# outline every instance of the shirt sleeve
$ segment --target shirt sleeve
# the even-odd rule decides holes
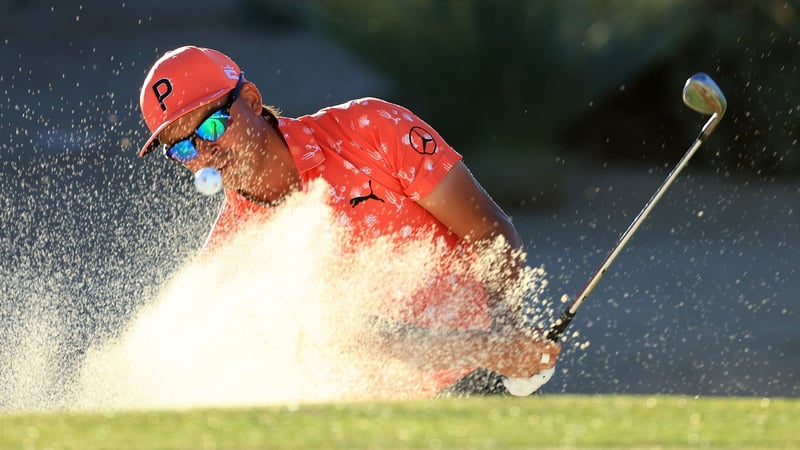
[[[378,149],[387,168],[398,181],[404,193],[413,200],[419,200],[430,194],[457,162],[463,158],[440,136],[436,130],[409,110],[401,106],[375,98],[363,98],[358,100],[354,100],[350,106],[357,122],[357,127],[367,130],[373,142],[371,144]]]

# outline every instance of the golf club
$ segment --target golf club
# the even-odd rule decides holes
[[[545,336],[548,341],[556,342],[572,321],[580,307],[605,274],[609,267],[653,208],[702,144],[710,135],[721,120],[727,108],[727,101],[721,90],[709,75],[697,72],[686,81],[683,90],[683,102],[691,109],[705,115],[711,115],[698,136],[675,167],[669,174],[617,242],[583,288],[549,330]],[[504,379],[504,384],[510,393],[517,396],[528,396],[548,381],[554,372],[554,369],[549,369],[536,374],[530,378],[516,378]]]

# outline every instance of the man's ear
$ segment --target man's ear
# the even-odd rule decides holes
[[[241,100],[245,103],[247,107],[251,109],[255,114],[260,115],[262,108],[262,98],[260,92],[254,83],[246,81],[242,84],[239,96]]]

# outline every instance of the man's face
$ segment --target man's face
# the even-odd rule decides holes
[[[158,135],[159,142],[170,146],[191,137],[191,152],[176,152],[178,157],[188,155],[194,158],[178,158],[178,162],[194,173],[204,167],[212,167],[221,172],[225,188],[247,193],[256,198],[275,198],[286,189],[289,180],[297,177],[296,170],[286,157],[289,153],[279,151],[285,147],[279,130],[262,116],[262,100],[259,91],[252,83],[244,82],[234,101],[230,104],[231,94],[193,111],[177,120]],[[222,117],[221,121],[209,127],[201,123],[215,117]],[[214,140],[201,139],[206,133],[215,134]],[[216,130],[225,128],[223,133],[216,135]],[[198,127],[205,129],[203,133],[198,132]],[[284,157],[283,163],[279,161],[280,154]],[[217,115],[221,111],[225,114]]]
[[[177,120],[165,129],[158,137],[163,146],[164,155],[173,160],[191,167],[196,165],[195,160],[200,162],[208,157],[208,152],[202,152],[200,147],[207,143],[219,141],[228,134],[231,123],[229,95],[194,110]]]
[[[248,111],[237,101],[230,103],[231,94],[199,108],[182,117],[165,129],[159,136],[159,141],[175,151],[177,161],[194,173],[204,167],[213,167],[222,172],[225,188],[242,188],[245,175],[252,175],[252,140],[248,137],[254,134],[248,128],[252,121],[248,116]],[[190,159],[184,158],[188,154]]]

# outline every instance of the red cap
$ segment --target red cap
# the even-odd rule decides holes
[[[188,113],[220,98],[236,87],[241,72],[237,64],[227,56],[216,50],[191,46],[185,46],[168,52],[158,59],[149,72],[143,84],[140,94],[140,105],[144,119],[152,134],[140,151],[139,156],[144,156],[155,148],[157,136],[170,124]]]

